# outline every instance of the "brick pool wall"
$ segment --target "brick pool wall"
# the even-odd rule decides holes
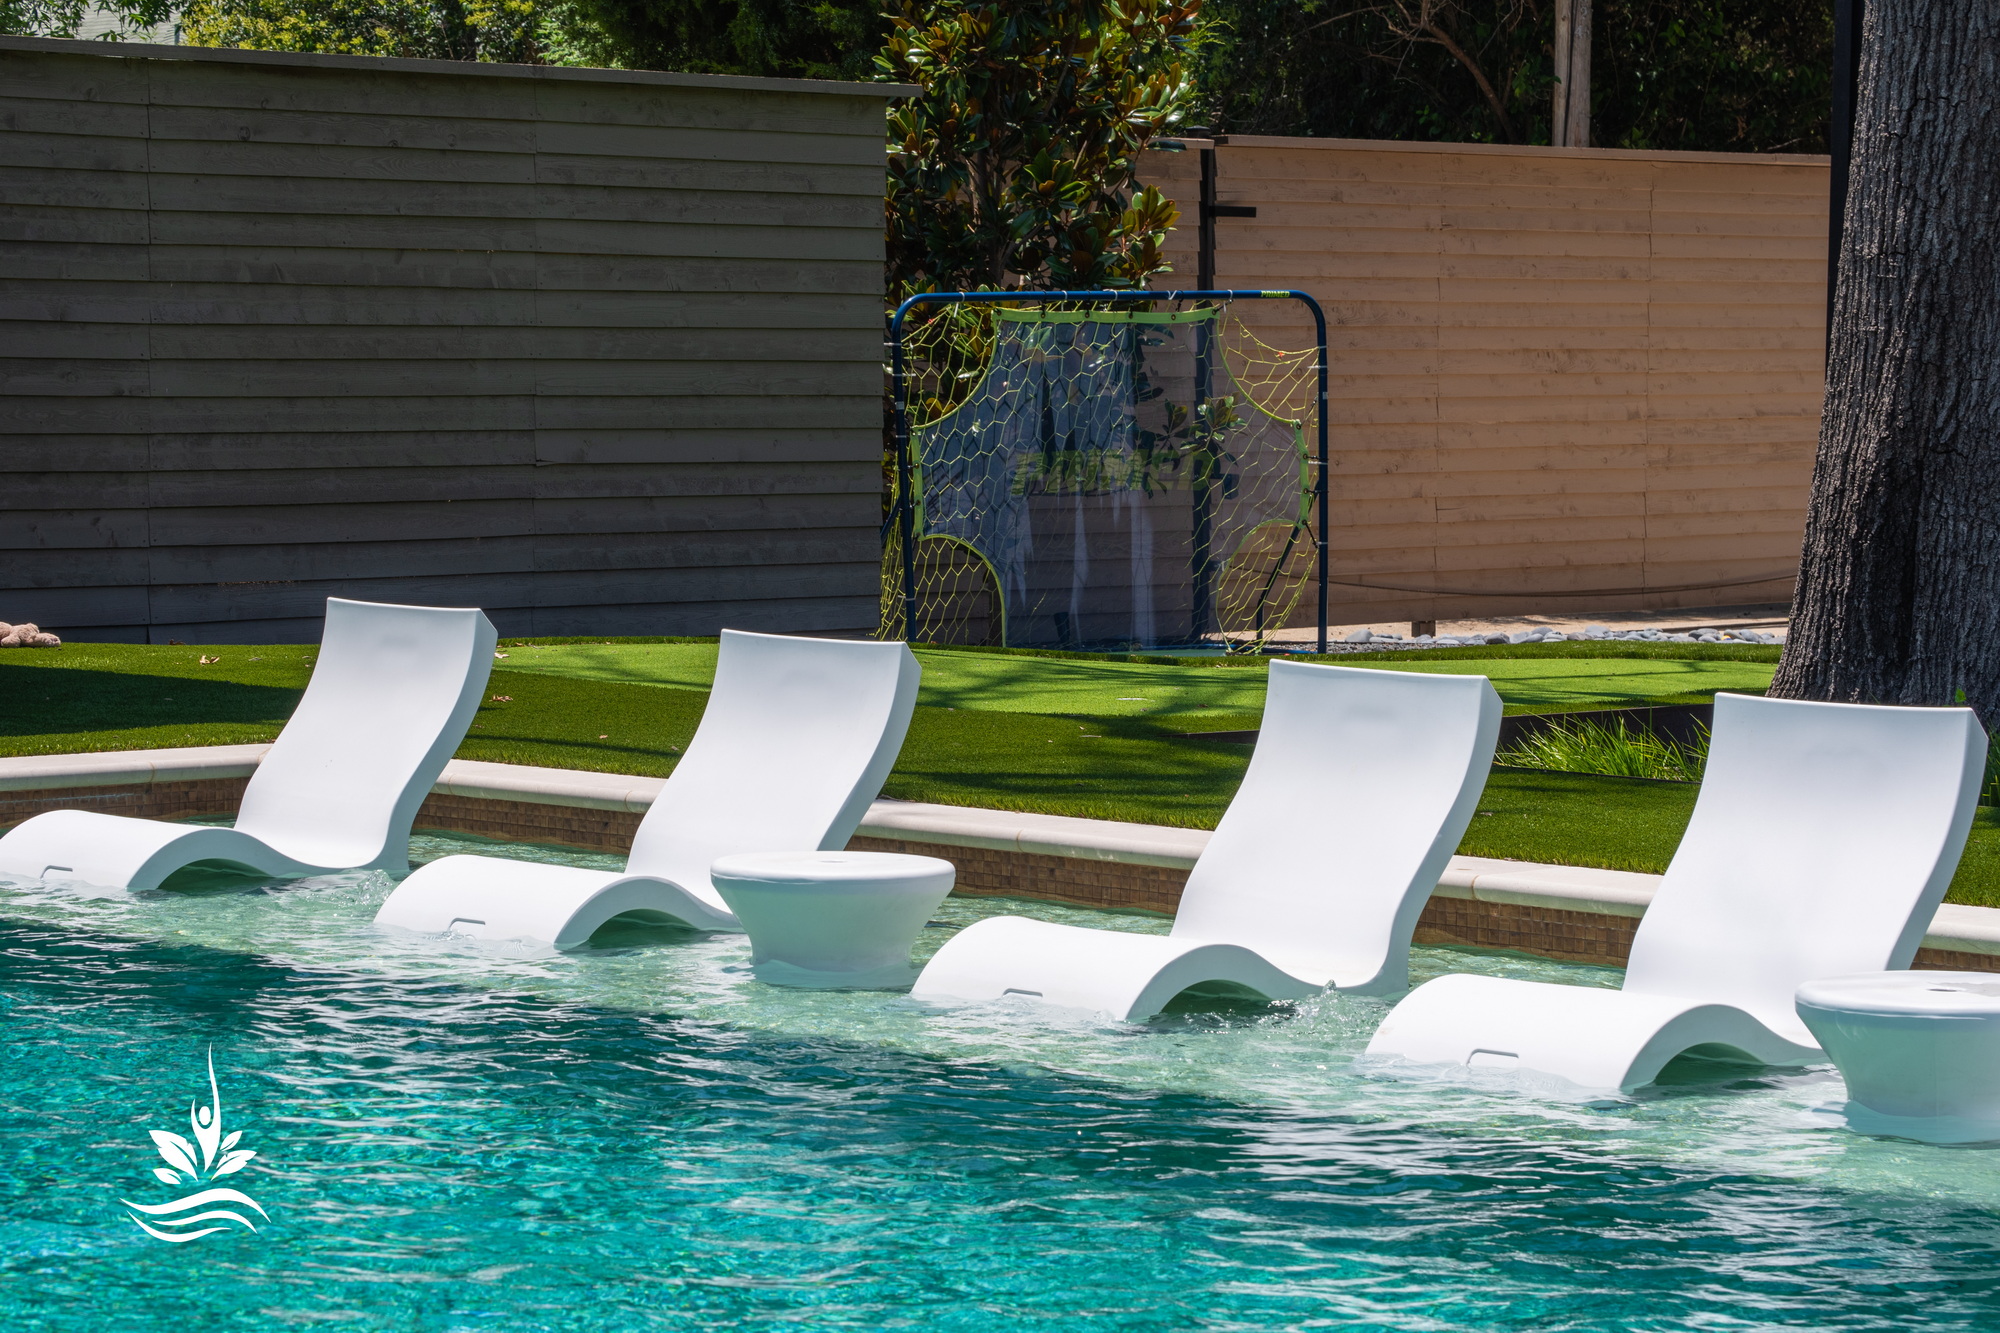
[[[1174,914],[1189,871],[1162,866],[856,835],[848,844],[852,849],[947,857],[958,867],[957,894],[1051,901],[1092,908]],[[1508,949],[1561,960],[1623,966],[1640,918],[1535,905],[1485,901],[1442,888],[1429,901],[1413,935],[1417,943]],[[433,793],[418,810],[417,829],[613,853],[628,849],[642,816],[635,812]],[[218,778],[0,793],[0,829],[47,810],[78,808],[142,818],[182,819],[229,814],[236,809],[248,779]],[[1913,965],[1920,969],[2000,972],[2000,956],[1922,948]]]

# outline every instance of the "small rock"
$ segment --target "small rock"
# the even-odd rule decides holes
[[[1365,643],[1370,641],[1373,636],[1368,628],[1362,628],[1345,637],[1344,641],[1350,643]]]
[[[1484,635],[1483,642],[1487,644],[1498,645],[1510,643],[1509,636],[1503,633],[1495,632]]]

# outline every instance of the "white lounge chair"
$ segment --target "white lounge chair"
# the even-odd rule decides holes
[[[1197,986],[1280,999],[1304,997],[1328,987],[1363,993],[1398,991],[1407,985],[1407,953],[1415,922],[1470,822],[1490,767],[1503,708],[1487,678],[1324,666],[1274,661],[1259,739],[1244,781],[1190,875],[1170,935],[1154,936],[998,917],[976,923],[948,941],[917,979],[914,996],[984,1000],[1016,994],[1141,1022],[1181,992]]]
[[[1634,1088],[1651,1082],[1671,1059],[1687,1053],[1790,1066],[1826,1058],[1794,1011],[1794,993],[1806,979],[1908,967],[1963,852],[1984,768],[1987,738],[1969,709],[1872,706],[1719,695],[1706,771],[1692,820],[1635,937],[1622,990],[1611,990],[1456,974],[1431,980],[1404,999],[1382,1023],[1367,1052],[1422,1064],[1525,1069],[1558,1076],[1587,1088]]]
[[[377,914],[377,923],[433,934],[447,933],[575,947],[614,917],[673,922],[716,932],[742,929],[711,883],[708,869],[722,855],[841,849],[856,829],[896,761],[914,709],[921,668],[903,643],[812,639],[723,631],[713,688],[697,733],[638,828],[624,872],[595,871],[473,855],[452,855],[421,867],[396,889]]]
[[[150,889],[194,863],[219,863],[270,876],[296,876],[350,869],[406,870],[409,831],[418,808],[465,735],[481,699],[494,660],[495,630],[480,610],[378,604],[329,598],[322,642],[308,687],[290,719],[248,782],[234,828],[206,827],[66,809],[39,814],[0,838],[0,872],[31,878],[57,876],[108,886]]]

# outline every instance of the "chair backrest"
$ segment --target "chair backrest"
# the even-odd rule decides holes
[[[721,856],[746,852],[831,850],[844,847],[888,776],[902,745],[914,709],[921,670],[907,646],[899,642],[818,639],[723,631],[713,687],[697,733],[635,834],[628,871],[661,876],[719,906],[707,870]]]
[[[1626,989],[1737,1005],[1783,1033],[1803,1033],[1792,1004],[1797,986],[1811,978],[1908,967],[1954,872],[1970,828],[1985,763],[1986,736],[1971,710],[1845,704],[1719,695],[1703,782],[1691,822],[1635,937],[1627,972]]]
[[[1416,920],[1466,830],[1490,768],[1503,708],[1487,678],[1280,662],[1273,662],[1259,736],[1247,774],[1187,883],[1172,933],[1243,944],[1275,958],[1313,959],[1344,988],[1394,990],[1406,985],[1408,944]]]
[[[236,826],[299,860],[330,866],[366,866],[399,872],[407,868],[407,840],[417,810],[462,740],[476,712],[492,667],[496,630],[477,608],[440,608],[369,603],[329,597],[322,642],[306,693],[246,788]]]

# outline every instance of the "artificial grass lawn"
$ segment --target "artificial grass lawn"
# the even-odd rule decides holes
[[[1250,747],[1179,738],[1196,712],[1202,729],[1254,728],[1264,676],[1259,663],[1215,667],[1150,663],[1081,663],[1061,657],[925,651],[926,694],[885,794],[894,798],[1212,828],[1240,781]],[[305,685],[316,650],[308,647],[179,647],[73,644],[56,651],[23,650],[0,657],[0,753],[18,755],[257,742],[274,738]],[[618,659],[580,654],[552,660],[524,645],[507,646],[459,758],[648,775],[668,774],[699,723],[714,645],[661,644],[677,651],[644,656],[660,685],[590,678],[619,667]],[[1690,785],[1528,770],[1495,769],[1461,849],[1463,854],[1652,872],[1663,870],[1685,827],[1697,789]],[[1592,703],[1658,702],[1657,694],[1616,695],[1610,682],[1645,690],[1689,672],[1601,671],[1601,667],[1685,666],[1686,660],[1652,653],[1629,659],[1548,649],[1601,647],[1578,643],[1495,659],[1458,657],[1466,669],[1589,664],[1600,672],[1502,677],[1516,687],[1598,689]],[[2000,907],[2000,811],[1982,808],[1950,900]],[[1141,688],[1162,694],[1162,712],[1060,716],[1046,710]],[[994,671],[1045,677],[1054,684],[1005,684],[995,709],[976,687]],[[1393,668],[1427,667],[1444,655],[1400,656]],[[1770,668],[1762,662],[1721,659],[1703,664]]]
[[[1212,712],[1256,713],[1262,710],[1268,659],[1245,657],[1218,669],[1213,658],[1178,662],[1093,660],[918,648],[924,676],[920,700],[929,705],[993,711],[1098,717],[1195,715],[1182,720],[1194,729],[1212,729],[1202,714]],[[1775,668],[1775,649],[1770,661],[1632,656],[1451,657],[1397,653],[1330,657],[1323,660],[1371,668],[1489,676],[1511,712],[1535,712],[1710,701],[1718,691],[1763,692]],[[713,677],[717,647],[713,643],[509,645],[507,669],[581,679],[706,689]]]

